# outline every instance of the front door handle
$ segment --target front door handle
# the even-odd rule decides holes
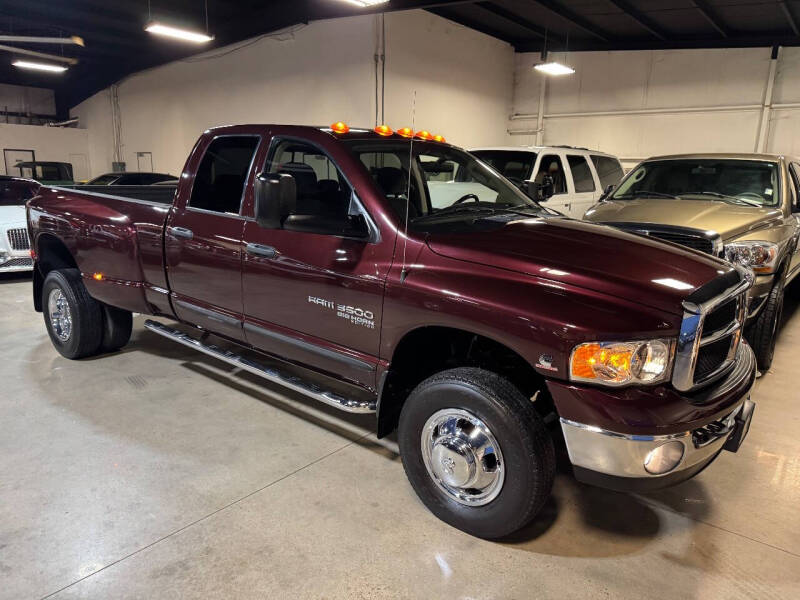
[[[278,251],[273,247],[255,243],[248,243],[246,246],[246,250],[248,254],[250,254],[265,258],[274,258],[278,255]]]
[[[186,239],[193,239],[193,232],[187,228],[179,227],[169,227],[169,233],[175,237]]]

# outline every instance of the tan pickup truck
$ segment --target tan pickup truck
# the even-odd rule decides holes
[[[642,162],[627,175],[615,189],[608,189],[599,202],[585,213],[584,220],[601,223],[686,246],[744,265],[753,272],[755,282],[750,297],[745,335],[755,352],[760,370],[765,371],[771,366],[783,305],[784,287],[800,273],[800,250],[797,245],[800,234],[800,158],[763,154],[694,154],[655,157]]]

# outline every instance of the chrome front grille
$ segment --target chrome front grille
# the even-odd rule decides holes
[[[27,231],[25,228],[17,228],[7,230],[7,236],[12,250],[19,251],[30,250],[30,244]]]
[[[673,377],[673,384],[679,391],[689,391],[711,383],[724,375],[733,367],[740,342],[747,309],[747,291],[751,285],[751,281],[743,271],[736,271],[725,277],[732,279],[738,279],[719,295],[706,299],[701,296],[694,302],[692,297],[684,303],[684,316],[679,337]]]

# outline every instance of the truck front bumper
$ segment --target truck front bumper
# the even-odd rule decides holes
[[[722,450],[737,451],[748,432],[755,406],[748,396],[726,417],[694,430],[670,435],[642,435],[622,434],[563,419],[561,423],[569,455],[577,479],[586,483],[623,491],[645,491],[669,486],[691,478],[713,461]]]
[[[748,432],[755,405],[749,398],[755,375],[755,358],[749,346],[743,343],[739,349],[736,368],[722,381],[700,395],[684,397],[673,390],[651,389],[650,403],[641,390],[624,392],[610,391],[599,396],[601,390],[572,388],[571,401],[581,397],[603,411],[594,413],[598,418],[587,420],[559,409],[561,425],[568,452],[577,479],[586,483],[623,491],[644,491],[670,486],[690,478],[707,466],[724,450],[736,452]],[[565,394],[557,393],[556,403],[566,409],[570,407]],[[610,413],[623,414],[626,419],[617,423],[607,420]],[[620,410],[624,405],[629,409],[627,413]],[[606,419],[599,418],[604,411]],[[551,386],[551,390],[564,392]]]

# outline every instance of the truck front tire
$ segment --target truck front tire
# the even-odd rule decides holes
[[[45,279],[42,288],[42,308],[47,329],[53,344],[60,354],[69,359],[77,359],[96,354],[103,338],[103,318],[101,305],[89,295],[83,283],[80,272],[76,269],[52,270]]]
[[[748,329],[745,336],[755,352],[758,368],[762,373],[767,371],[772,365],[784,302],[784,282],[781,277],[774,285],[762,309],[755,322]]]
[[[457,368],[439,373],[425,380],[414,389],[404,404],[400,418],[398,439],[405,471],[417,495],[436,516],[455,527],[477,537],[492,539],[507,536],[530,522],[541,509],[550,494],[555,472],[555,454],[552,440],[531,401],[506,379],[494,373],[476,368]]]

